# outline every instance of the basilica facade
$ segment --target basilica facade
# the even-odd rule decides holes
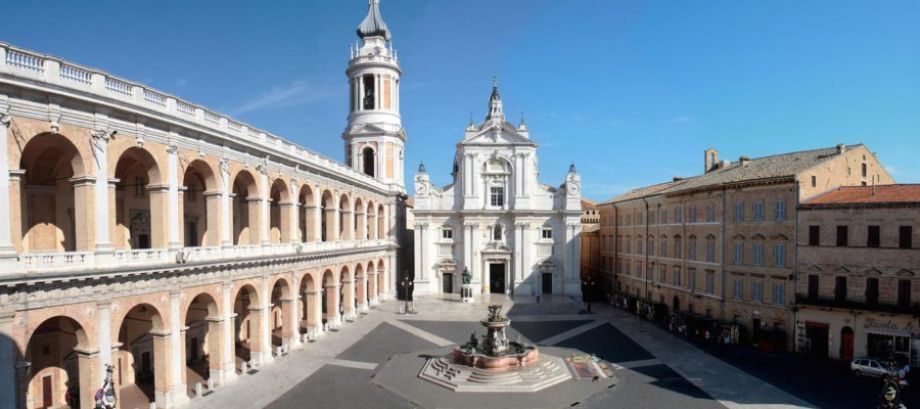
[[[527,126],[523,122],[516,126],[505,119],[502,100],[496,83],[493,88],[484,122],[469,125],[457,147],[453,162],[452,183],[442,188],[433,184],[423,165],[414,178],[415,256],[414,290],[418,294],[459,293],[464,269],[471,273],[471,283],[476,294],[494,293],[530,296],[542,294],[580,295],[581,291],[579,271],[580,261],[579,235],[581,212],[580,178],[573,164],[561,185],[555,186],[539,183],[538,175],[537,143],[531,140]]]
[[[404,233],[405,201],[402,166],[404,136],[399,113],[400,67],[376,0],[371,0],[346,67],[352,105],[343,136],[346,156],[342,162],[323,156],[283,138],[197,104],[126,79],[51,56],[0,43],[0,408],[94,407],[94,396],[110,373],[119,407],[181,407],[203,390],[207,394],[296,349],[309,347],[307,341],[323,336],[379,303],[395,296],[398,247]]]

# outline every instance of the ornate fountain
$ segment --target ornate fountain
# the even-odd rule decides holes
[[[488,318],[480,321],[487,331],[481,339],[472,333],[469,342],[454,348],[449,354],[428,358],[418,377],[457,392],[534,392],[573,379],[563,359],[555,356],[547,355],[540,356],[537,346],[526,345],[518,340],[509,340],[505,331],[512,321],[502,315],[502,305],[490,305]]]
[[[535,362],[539,359],[539,352],[535,346],[527,346],[518,341],[509,341],[505,330],[511,323],[510,319],[502,315],[502,305],[490,305],[488,318],[479,322],[488,330],[481,341],[477,340],[475,333],[471,335],[469,342],[454,350],[454,361],[476,368],[499,369],[519,368]]]

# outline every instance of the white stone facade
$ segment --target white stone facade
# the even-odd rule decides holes
[[[530,139],[525,123],[515,126],[505,120],[501,98],[495,86],[490,101],[489,112],[484,123],[468,125],[462,141],[457,144],[451,184],[441,188],[435,187],[422,165],[415,177],[415,294],[458,293],[462,282],[461,273],[466,267],[471,273],[474,292],[522,295],[554,294],[581,295],[579,237],[581,210],[580,177],[572,165],[562,186],[554,187],[538,182],[537,144]]]

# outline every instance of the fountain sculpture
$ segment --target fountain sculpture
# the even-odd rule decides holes
[[[525,366],[535,362],[540,358],[536,346],[527,346],[517,341],[509,341],[506,334],[506,328],[512,323],[508,318],[502,315],[502,305],[490,305],[488,318],[479,322],[488,330],[481,342],[477,340],[475,334],[471,334],[470,341],[453,351],[455,361],[472,367],[494,369],[505,369]]]

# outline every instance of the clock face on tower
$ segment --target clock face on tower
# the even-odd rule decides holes
[[[567,192],[571,195],[575,195],[579,194],[580,190],[580,182],[570,179],[566,184],[567,188]]]
[[[428,187],[426,183],[424,182],[416,182],[415,190],[416,194],[416,195],[423,196],[427,195],[428,191]]]

